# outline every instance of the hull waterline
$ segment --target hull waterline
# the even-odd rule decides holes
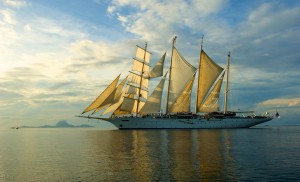
[[[125,129],[216,129],[239,128],[247,128],[269,121],[273,119],[272,117],[255,117],[251,118],[245,117],[246,118],[241,117],[233,118],[224,118],[220,119],[216,118],[202,119],[204,118],[181,119],[175,118],[177,119],[171,118],[149,118],[129,117],[127,118],[124,117],[120,118],[111,118],[107,121],[112,124],[120,130]]]

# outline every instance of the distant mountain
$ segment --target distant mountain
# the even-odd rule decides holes
[[[54,126],[59,127],[73,127],[75,126],[68,123],[66,122],[68,121],[63,120],[61,121],[60,121]]]
[[[57,122],[55,126],[47,125],[39,126],[37,127],[23,126],[20,128],[84,128],[95,127],[93,126],[88,125],[84,124],[80,125],[75,125],[69,124],[66,120],[62,120],[62,121]]]

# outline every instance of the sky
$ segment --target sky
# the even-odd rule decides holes
[[[142,0],[0,0],[0,127],[14,126],[16,122],[26,125],[37,126],[47,124],[54,124],[61,120],[66,120],[74,124],[88,123],[86,119],[74,117],[81,113],[105,88],[119,73],[123,79],[130,69],[137,45],[144,46],[146,41],[151,54],[152,66],[167,50],[166,69],[169,64],[172,38],[177,35],[176,47],[187,60],[196,67],[198,66],[200,45],[202,34],[204,38],[203,48],[209,56],[222,66],[226,65],[228,51],[231,51],[230,85],[229,107],[234,110],[255,110],[259,114],[267,111],[274,115],[276,108],[282,117],[271,122],[282,124],[299,124],[300,108],[300,1],[290,0],[257,0],[253,1],[227,0]]]

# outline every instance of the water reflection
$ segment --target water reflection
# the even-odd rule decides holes
[[[0,132],[0,181],[241,181],[245,180],[254,181],[299,181],[300,161],[299,128],[282,128],[278,129],[203,130],[139,130],[117,131],[102,131],[95,129],[34,129],[10,130]]]
[[[85,155],[97,157],[93,160],[99,161],[97,170],[99,179],[113,180],[164,181],[200,181],[210,181],[216,179],[235,180],[234,174],[235,163],[231,156],[230,133],[220,130],[144,130],[130,130],[126,131],[111,131],[105,132],[105,137],[102,132],[86,132],[87,141],[92,141],[86,147],[92,149]],[[95,140],[104,136],[106,140]]]

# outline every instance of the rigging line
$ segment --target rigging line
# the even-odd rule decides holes
[[[169,45],[165,52],[169,52],[167,51],[171,48],[171,44],[169,44]]]

